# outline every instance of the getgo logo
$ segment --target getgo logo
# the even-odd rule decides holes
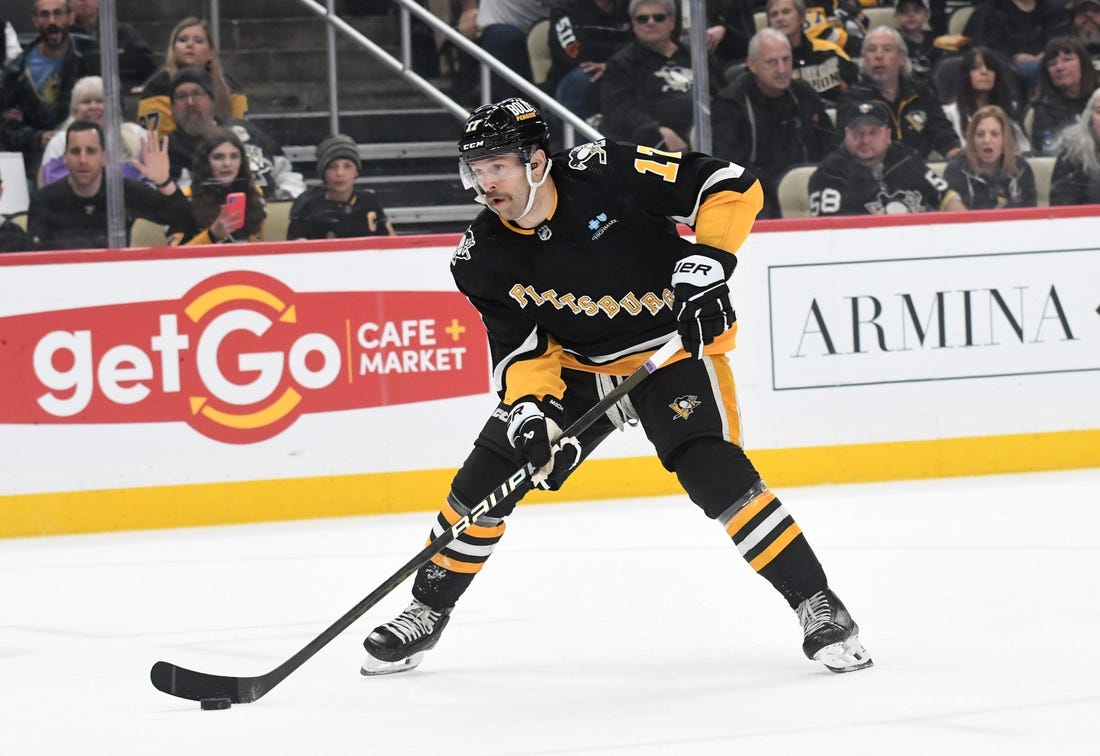
[[[208,438],[230,443],[253,443],[278,435],[304,413],[359,408],[481,393],[488,390],[487,355],[483,331],[464,324],[480,322],[463,297],[455,292],[345,292],[297,293],[278,280],[255,272],[238,271],[214,276],[196,285],[177,302],[132,303],[0,318],[0,379],[15,389],[0,399],[0,422],[93,423],[184,421]]]

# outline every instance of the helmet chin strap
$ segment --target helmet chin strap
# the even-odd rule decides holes
[[[532,179],[532,166],[530,162],[526,163],[525,168],[525,176],[530,188],[529,198],[524,209],[519,218],[526,216],[531,210],[535,200],[537,190],[546,182],[550,172],[551,162],[548,156],[543,175],[540,181],[536,184]]]

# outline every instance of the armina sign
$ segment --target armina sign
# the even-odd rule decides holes
[[[0,423],[122,423],[183,421],[208,438],[227,443],[254,443],[280,434],[302,414],[382,406],[478,394],[489,390],[487,344],[478,316],[457,292],[295,292],[275,278],[254,272],[233,271],[202,280],[178,301],[134,302],[0,318]]]
[[[773,389],[782,390],[1100,370],[1100,301],[1094,277],[1082,277],[1080,271],[1100,256],[1096,249],[866,261],[847,261],[770,266],[768,275],[772,333]]]

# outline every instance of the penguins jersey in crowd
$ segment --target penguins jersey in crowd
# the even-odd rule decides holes
[[[479,311],[488,332],[495,387],[507,403],[526,395],[562,397],[564,389],[559,370],[563,367],[621,376],[640,366],[649,353],[677,332],[671,281],[674,265],[684,257],[701,254],[716,259],[729,277],[736,263],[734,253],[746,237],[764,201],[758,180],[739,165],[698,153],[663,152],[649,147],[600,140],[551,156],[551,182],[539,191],[557,191],[549,217],[534,229],[522,229],[486,208],[467,229],[451,262],[456,285]],[[709,355],[732,349],[735,329],[730,329],[705,349]],[[677,234],[676,221],[694,227],[700,245],[693,244]]]
[[[858,163],[841,147],[827,155],[809,180],[811,216],[914,213],[943,210],[950,201],[959,195],[912,150],[901,142],[891,142],[886,152],[883,165],[875,169]]]

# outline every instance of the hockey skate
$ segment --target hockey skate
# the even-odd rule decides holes
[[[394,619],[375,628],[363,643],[368,653],[361,667],[361,675],[379,675],[409,671],[419,665],[425,653],[436,645],[443,630],[448,623],[451,609],[437,610],[415,600]]]
[[[802,602],[796,609],[804,634],[803,650],[808,659],[822,662],[829,670],[839,673],[854,671],[872,666],[873,662],[858,638],[859,628],[835,593],[828,589],[819,592]]]

